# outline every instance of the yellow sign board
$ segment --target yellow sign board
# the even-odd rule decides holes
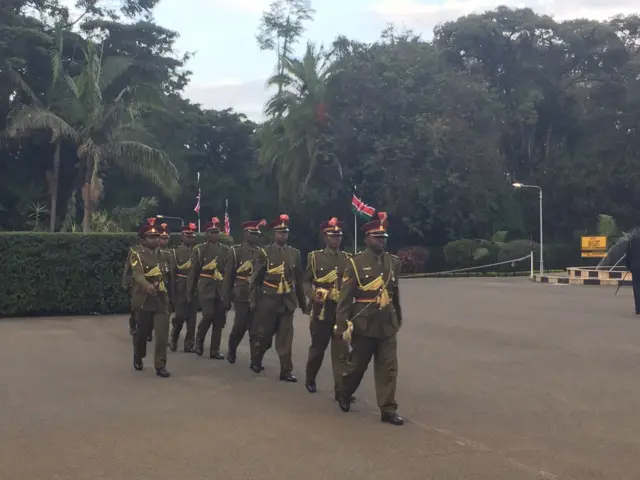
[[[607,236],[583,236],[581,239],[582,250],[607,250]]]
[[[605,251],[582,251],[581,256],[583,258],[603,258],[607,255]]]

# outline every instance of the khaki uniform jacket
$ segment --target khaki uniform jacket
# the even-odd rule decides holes
[[[182,244],[178,247],[170,250],[170,281],[172,296],[174,303],[179,300],[186,301],[187,297],[187,289],[188,277],[192,267],[192,256],[194,247],[190,247]]]
[[[386,252],[378,256],[368,249],[349,259],[350,264],[345,272],[341,289],[337,310],[336,332],[340,334],[346,330],[348,321],[353,321],[353,334],[369,337],[380,338],[386,338],[396,334],[402,323],[402,314],[400,304],[398,281],[401,266],[400,259]]]
[[[188,279],[187,293],[190,300],[194,298],[197,289],[197,294],[200,299],[218,299],[223,300],[223,276],[225,269],[225,264],[229,251],[229,247],[219,242],[214,244],[207,242],[194,247],[191,259],[192,267]]]
[[[249,282],[249,292],[250,304],[266,310],[277,310],[283,302],[286,309],[293,311],[298,306],[306,312],[306,301],[302,284],[303,271],[301,263],[301,254],[299,250],[289,246],[281,247],[273,243],[267,247],[260,249],[255,261],[254,269]]]
[[[223,296],[229,307],[231,302],[238,303],[249,303],[249,280],[253,272],[256,256],[260,249],[244,241],[243,243],[230,248],[226,259],[223,286]]]
[[[130,252],[130,263],[133,279],[132,297],[131,304],[132,308],[144,311],[157,312],[168,312],[169,306],[169,297],[165,282],[169,275],[169,266],[167,262],[167,257],[158,250],[140,246]],[[145,290],[149,285],[153,285],[156,289],[156,295],[148,295]]]
[[[349,264],[349,259],[351,255],[343,251],[326,248],[322,250],[310,252],[307,259],[307,266],[303,280],[304,291],[312,307],[311,316],[313,320],[320,318],[334,320],[335,313],[344,274]],[[325,300],[321,303],[315,302],[316,295],[319,291]]]

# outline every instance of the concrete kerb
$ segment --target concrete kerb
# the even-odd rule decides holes
[[[573,285],[606,286],[631,286],[631,282],[632,278],[631,273],[625,270],[598,270],[594,267],[569,267],[567,270],[567,275],[544,275],[536,274],[529,278],[538,283]]]

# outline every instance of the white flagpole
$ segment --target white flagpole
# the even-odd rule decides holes
[[[200,207],[197,212],[198,218],[198,233],[201,233],[201,218],[200,211],[202,206],[201,195],[201,191],[199,186],[200,176],[200,172],[197,172],[197,178],[198,196],[198,200]]]
[[[358,233],[358,232],[357,211],[354,211],[354,255],[357,254]],[[356,186],[354,185],[353,189],[354,191],[354,196],[356,191]]]

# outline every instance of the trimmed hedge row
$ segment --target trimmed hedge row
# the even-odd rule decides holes
[[[28,233],[0,232],[0,317],[123,313],[129,310],[129,297],[121,285],[123,266],[129,248],[137,243],[134,233],[115,234],[107,233],[84,234],[74,233]],[[517,258],[529,254],[531,242],[519,240],[498,246],[489,242],[470,240],[459,240],[443,247],[408,247],[397,252],[403,262],[403,273],[438,272]],[[572,245],[551,245],[545,246],[545,266],[547,270],[584,265],[586,260],[580,258],[579,247]],[[478,269],[476,273],[500,272],[504,274],[529,270],[529,262],[521,262],[515,265],[507,264],[496,268]],[[170,246],[179,243],[179,234],[172,234]],[[232,244],[233,238],[222,236],[221,242]]]
[[[123,313],[129,310],[129,298],[121,283],[124,264],[129,248],[136,244],[136,235],[132,233],[117,234],[41,233],[0,233],[0,317],[20,316]],[[171,244],[179,243],[179,234],[172,234]],[[230,245],[233,239],[222,236],[221,241]]]

